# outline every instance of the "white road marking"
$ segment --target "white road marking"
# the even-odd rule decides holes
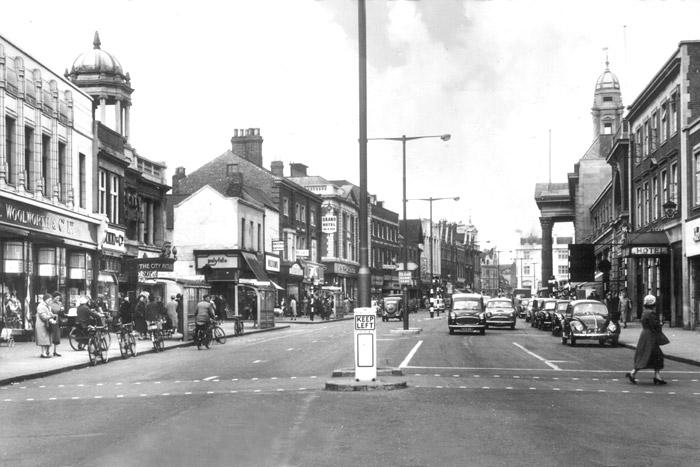
[[[204,378],[203,381],[209,381],[217,378],[220,376],[209,376],[211,377]]]
[[[534,357],[549,366],[555,370],[561,370],[560,368],[551,361],[547,360],[544,358],[528,350],[524,347],[521,345],[517,343],[513,343],[514,345],[530,355]]]
[[[399,368],[402,368],[407,367],[410,361],[413,357],[421,345],[422,345],[423,341],[421,340],[416,344],[399,366]]]

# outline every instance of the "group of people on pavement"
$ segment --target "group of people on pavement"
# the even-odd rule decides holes
[[[321,320],[329,320],[334,315],[335,309],[334,299],[332,295],[321,296],[317,297],[314,293],[309,294],[305,294],[300,305],[298,302],[295,295],[291,295],[287,298],[282,298],[280,305],[282,312],[282,316],[289,316],[292,320],[296,320],[298,316],[308,316],[312,322],[317,314]]]

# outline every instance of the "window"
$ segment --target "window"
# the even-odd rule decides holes
[[[34,146],[34,133],[33,129],[29,127],[25,127],[25,152],[24,165],[23,169],[25,174],[25,186],[28,191],[34,190],[33,175],[32,177],[33,171],[32,170],[34,163],[33,164]]]
[[[530,275],[531,273],[531,269],[529,265],[523,267],[523,275]]]
[[[613,133],[612,128],[612,123],[610,122],[606,122],[604,123],[603,134],[607,135],[611,135]]]
[[[652,220],[657,220],[659,217],[659,203],[658,182],[658,178],[654,177],[652,180]]]
[[[659,113],[655,112],[652,114],[651,121],[650,144],[650,151],[655,151],[658,146],[658,114]]]
[[[568,250],[558,250],[558,259],[561,260],[567,260],[568,258]]]
[[[670,198],[673,202],[678,203],[677,197],[678,183],[678,175],[677,164],[673,163],[671,166],[670,189],[671,196]]]
[[[660,144],[663,144],[667,140],[668,136],[668,131],[667,124],[668,126],[667,113],[667,105],[665,102],[662,106],[661,116],[660,133]]]
[[[41,173],[43,180],[43,192],[44,196],[53,196],[53,188],[54,182],[51,178],[50,167],[51,161],[50,157],[51,145],[51,138],[47,135],[42,135],[42,150]]]
[[[231,176],[233,174],[238,172],[238,164],[227,164],[227,176]]]
[[[310,208],[310,225],[312,226],[316,226],[316,211],[314,208]]]
[[[258,223],[257,226],[257,251],[259,252],[263,250],[262,245],[262,227],[260,223]]]
[[[306,207],[305,205],[301,205],[301,215],[300,213],[301,218],[300,221],[305,224],[306,224]]]
[[[15,121],[8,117],[5,118],[6,130],[6,139],[5,143],[6,147],[6,158],[8,169],[6,177],[7,177],[7,183],[12,185],[16,184],[16,159],[15,136]]]
[[[301,221],[300,207],[299,203],[295,203],[295,220],[297,221]]]
[[[643,139],[642,130],[640,126],[635,132],[635,139],[633,147],[634,152],[633,156],[635,163],[639,164],[641,161],[643,155],[642,150],[642,145]]]
[[[677,131],[677,106],[675,100],[675,94],[672,98],[670,105],[671,110],[670,111],[669,132],[669,136],[675,135]]]
[[[87,184],[86,186],[87,178],[86,157],[83,153],[79,153],[79,208],[86,208],[87,192]]]
[[[240,238],[240,248],[243,249],[245,248],[245,244],[246,244],[245,240],[246,228],[246,222],[245,218],[241,218]]]
[[[531,257],[531,252],[529,250],[525,250],[523,253],[523,259],[529,260]]]
[[[643,130],[644,134],[644,140],[643,155],[646,156],[651,152],[651,140],[650,123],[648,119],[644,124]]]
[[[285,248],[286,260],[291,261],[296,261],[296,251],[294,234],[290,232],[287,232],[285,238]]]
[[[558,265],[558,275],[568,275],[568,266],[566,265]]]
[[[694,177],[695,205],[700,205],[700,152],[694,154],[695,169],[694,173]]]
[[[649,223],[651,219],[651,208],[650,197],[649,182],[645,182],[643,191],[644,199],[644,224]]]
[[[289,217],[289,201],[287,197],[283,198],[283,205],[282,207],[284,216]]]
[[[254,236],[254,223],[252,220],[249,222],[249,226],[248,237],[250,240],[250,249],[252,249],[254,248],[253,241],[255,237]]]
[[[97,212],[101,214],[107,214],[107,173],[103,170],[100,169],[98,175],[98,207]]]
[[[662,203],[666,203],[669,199],[668,172],[665,170],[661,172],[661,181],[662,199]]]
[[[611,96],[604,96],[603,98],[603,102],[611,102],[613,101],[613,97]]]
[[[119,219],[119,178],[116,174],[111,174],[109,179],[110,183],[109,190],[109,204],[108,215],[110,222],[114,223],[118,223]]]
[[[636,198],[637,202],[636,211],[636,226],[641,228],[642,224],[642,191],[641,187],[637,187],[636,192]]]
[[[65,193],[67,193],[68,187],[67,175],[66,152],[66,144],[59,142],[58,145],[58,183],[60,183],[59,200],[66,202]]]

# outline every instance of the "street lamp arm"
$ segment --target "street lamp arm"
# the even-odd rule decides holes
[[[377,140],[400,141],[408,141],[420,139],[433,138],[439,138],[444,141],[448,141],[452,138],[450,134],[445,134],[441,135],[435,135],[413,136],[407,136],[395,137],[373,138],[366,138],[367,141]]]
[[[459,201],[461,197],[441,197],[437,198],[420,198],[408,199],[405,201],[430,201],[428,202],[443,200],[447,200],[451,199],[455,201]]]

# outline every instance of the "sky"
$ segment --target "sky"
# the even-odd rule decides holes
[[[449,142],[430,137],[407,142],[406,157],[407,198],[459,198],[433,202],[433,221],[472,222],[478,230],[481,247],[496,248],[505,256],[519,247],[520,236],[540,235],[539,212],[534,200],[535,183],[563,183],[593,141],[592,107],[595,83],[607,66],[620,79],[623,103],[629,106],[684,40],[700,40],[700,2],[675,0],[657,1],[626,0],[486,1],[464,0],[366,0],[368,138],[391,138],[451,134]],[[358,0],[274,0],[126,1],[38,0],[3,4],[0,33],[61,76],[82,53],[91,50],[95,31],[99,32],[103,50],[117,57],[132,84],[131,143],[141,157],[167,163],[169,178],[179,166],[190,172],[228,150],[235,129],[259,128],[263,139],[263,164],[268,169],[272,161],[293,162],[308,165],[308,173],[330,179],[345,179],[359,185],[359,91]],[[402,216],[402,144],[396,141],[373,140],[368,143],[368,191]],[[407,218],[429,218],[429,201],[407,201]],[[571,235],[572,225],[557,225],[555,233]]]

